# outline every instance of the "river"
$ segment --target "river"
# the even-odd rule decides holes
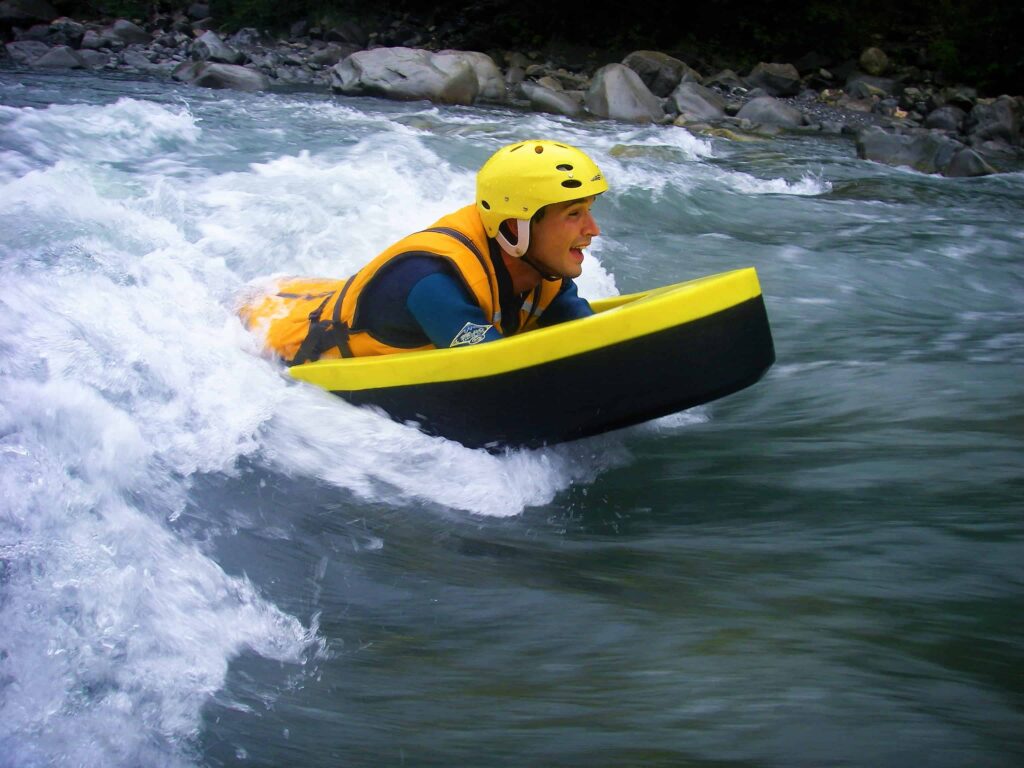
[[[1024,763],[1024,173],[955,180],[859,161],[849,139],[805,136],[746,142],[698,138],[677,127],[585,122],[502,109],[454,108],[304,93],[242,94],[90,74],[4,72],[0,84],[0,766],[908,766],[1018,766]],[[231,308],[245,287],[271,274],[345,276],[395,239],[472,200],[475,170],[499,145],[530,137],[559,138],[589,152],[611,184],[593,208],[603,230],[587,259],[579,291],[592,299],[754,265],[761,280],[779,359],[759,384],[722,400],[630,429],[562,446],[491,454],[429,436],[290,380],[240,327]]]

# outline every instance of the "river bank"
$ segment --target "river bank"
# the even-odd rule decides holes
[[[859,158],[951,176],[973,176],[1024,169],[1021,131],[1024,97],[1007,95],[983,98],[970,86],[941,83],[934,73],[892,61],[880,48],[867,48],[857,60],[835,62],[812,53],[795,62],[762,62],[744,72],[698,60],[688,62],[662,51],[638,50],[611,62],[607,52],[575,46],[533,51],[494,50],[487,53],[450,50],[438,29],[419,25],[406,17],[369,31],[350,21],[327,28],[297,22],[286,35],[275,36],[249,27],[227,35],[205,4],[193,4],[187,14],[157,14],[147,20],[111,19],[84,21],[49,16],[45,3],[15,19],[3,19],[9,40],[2,49],[8,66],[42,69],[92,69],[171,79],[203,87],[263,91],[279,89],[328,90],[338,95],[430,100],[442,104],[498,105],[571,117],[678,125],[696,134],[736,140],[759,140],[784,133],[848,136]]]

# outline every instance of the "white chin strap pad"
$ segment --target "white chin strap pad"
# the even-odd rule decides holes
[[[515,257],[520,258],[525,254],[529,246],[530,240],[530,221],[527,219],[517,219],[519,235],[515,244],[510,243],[503,233],[499,231],[495,238],[503,250],[510,255]]]

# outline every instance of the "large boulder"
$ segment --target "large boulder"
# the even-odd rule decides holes
[[[443,50],[434,55],[433,60],[436,66],[445,71],[452,71],[457,73],[462,67],[464,63],[468,63],[476,75],[479,87],[477,100],[495,103],[504,103],[507,99],[507,91],[504,79],[499,68],[490,56],[482,52]]]
[[[658,97],[668,97],[682,80],[700,82],[701,76],[684,62],[667,54],[658,51],[641,50],[630,53],[621,63],[636,72],[651,92]]]
[[[246,58],[244,54],[229,46],[213,31],[206,31],[193,43],[190,54],[194,60],[237,65],[244,63]]]
[[[979,155],[959,142],[940,133],[930,131],[908,134],[889,133],[878,127],[871,127],[858,132],[856,139],[857,157],[889,165],[909,167],[924,173],[964,176],[984,175],[995,172]]]
[[[645,85],[638,74],[625,65],[612,63],[600,68],[594,75],[593,81],[585,96],[585,103],[588,110],[596,116],[632,122],[660,122],[665,116],[661,102]]]
[[[886,73],[889,66],[889,60],[885,52],[876,47],[870,47],[863,51],[860,57],[859,62],[861,69],[869,75],[874,76],[880,76]]]
[[[998,172],[972,148],[966,147],[956,152],[943,172],[945,176],[956,177],[971,177],[994,174]]]
[[[531,110],[574,117],[581,115],[584,110],[583,100],[578,92],[567,92],[550,88],[535,82],[523,81],[520,86],[523,95],[529,100]]]
[[[45,54],[32,62],[32,66],[41,68],[60,69],[75,69],[86,68],[86,64],[82,57],[74,50],[67,46],[61,45],[51,49]]]
[[[24,66],[33,64],[36,60],[45,55],[49,52],[50,47],[43,42],[30,40],[25,40],[5,44],[6,53],[16,64]]]
[[[172,73],[173,79],[198,86],[217,89],[230,89],[244,91],[258,91],[267,90],[270,86],[269,78],[259,71],[238,65],[197,61],[182,63]]]
[[[990,103],[978,102],[971,110],[965,123],[965,130],[970,136],[972,142],[998,141],[1008,144],[1015,145],[1021,143],[1021,122],[1020,105],[1017,100],[1007,96],[1003,96]]]
[[[668,106],[685,120],[698,121],[718,120],[725,116],[726,101],[719,93],[694,82],[681,82],[669,97]]]
[[[963,128],[967,115],[961,108],[948,104],[934,110],[927,115],[922,123],[925,128],[942,130],[954,133],[959,133]]]
[[[123,19],[118,19],[104,33],[121,41],[126,44],[131,44],[136,43],[140,44],[149,43],[151,40],[151,35],[143,29],[129,20]]]
[[[854,71],[846,80],[845,89],[848,94],[857,99],[868,99],[872,97],[883,99],[894,95],[898,96],[902,91],[902,85],[895,79],[878,77]]]
[[[761,62],[754,67],[745,79],[747,84],[752,88],[760,88],[770,96],[790,96],[797,95],[801,89],[801,81],[799,73],[794,65],[786,63],[769,63]]]
[[[739,111],[736,115],[737,118],[749,120],[756,123],[789,127],[797,127],[804,124],[804,116],[799,110],[772,96],[762,96],[750,100]]]
[[[402,100],[426,99],[437,103],[471,105],[480,93],[480,83],[472,62],[469,58],[459,58],[449,55],[442,56],[425,50],[402,47],[358,51],[332,68],[330,76],[331,87],[334,92],[349,95],[370,95]]]

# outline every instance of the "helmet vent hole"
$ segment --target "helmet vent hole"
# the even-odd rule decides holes
[[[582,182],[574,179],[569,179],[561,182],[561,186],[568,188],[577,188],[582,186]]]
[[[490,210],[490,206],[488,202],[485,200],[481,200],[481,206],[487,210]]]
[[[564,163],[556,166],[556,170],[567,172],[573,171],[573,166],[570,164]]]

